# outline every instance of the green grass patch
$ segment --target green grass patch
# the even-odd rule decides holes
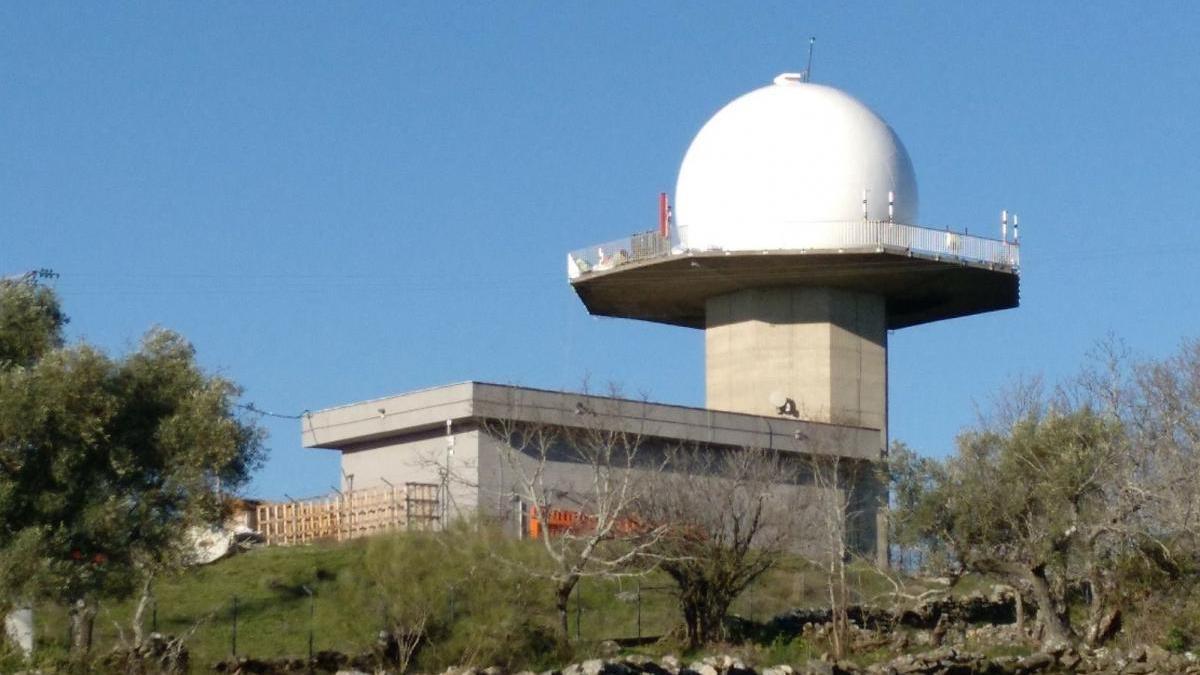
[[[762,650],[761,655],[758,660],[760,665],[768,666],[781,664],[796,665],[805,663],[820,656],[820,652],[816,646],[799,636],[788,638],[778,637]]]
[[[307,655],[310,625],[316,649],[335,649],[351,652],[369,647],[380,627],[379,621],[346,605],[338,581],[348,570],[360,565],[365,548],[361,543],[316,545],[254,550],[208,566],[193,568],[155,583],[156,607],[144,615],[143,626],[147,633],[154,628],[171,636],[193,632],[187,644],[196,668],[206,668],[232,654],[234,646],[234,598],[237,597],[236,645],[238,654],[269,658]],[[101,602],[93,639],[96,653],[105,653],[119,643],[122,631],[129,638],[135,599],[118,602]],[[51,659],[66,652],[68,625],[66,609],[59,606],[45,605],[36,608],[38,650]],[[312,590],[311,600],[304,588]]]

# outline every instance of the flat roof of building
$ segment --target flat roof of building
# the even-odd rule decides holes
[[[510,420],[525,423],[621,431],[680,443],[761,448],[785,451],[835,455],[871,460],[879,459],[883,451],[879,429],[798,420],[786,417],[770,417],[650,402],[628,398],[468,381],[354,403],[304,414],[301,420],[302,443],[305,447],[344,450],[383,439],[404,437],[468,423],[477,424],[492,420]]]

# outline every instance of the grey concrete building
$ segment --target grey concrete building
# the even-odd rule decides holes
[[[303,421],[303,442],[306,447],[334,449],[341,453],[343,491],[416,483],[440,485],[447,517],[479,513],[510,524],[514,532],[527,532],[528,509],[505,453],[512,453],[506,433],[514,424],[585,431],[618,431],[638,437],[640,462],[652,468],[665,453],[681,448],[736,452],[749,447],[772,450],[799,461],[808,454],[836,454],[848,463],[870,466],[879,458],[878,429],[669,405],[629,399],[550,391],[478,382],[465,382],[322,410],[307,415]],[[868,554],[876,549],[875,512],[881,489],[873,471],[863,471],[852,488],[847,512],[855,515],[850,537],[855,549]],[[545,464],[546,482],[561,490],[563,505],[587,503],[590,486],[590,467],[581,465],[566,453],[559,453]],[[781,480],[776,500],[799,508],[816,501],[810,494],[821,489],[801,468],[792,480]],[[799,550],[813,549],[817,546],[801,535],[794,544]],[[541,460],[531,448],[517,448],[528,455],[528,466]]]

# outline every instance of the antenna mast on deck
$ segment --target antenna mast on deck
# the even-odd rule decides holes
[[[808,83],[811,79],[811,72],[813,57],[813,52],[815,41],[815,37],[810,37],[807,65],[803,75],[803,81]]]

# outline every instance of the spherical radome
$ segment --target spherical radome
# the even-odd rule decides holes
[[[918,192],[912,164],[900,139],[881,118],[852,96],[834,88],[801,81],[798,76],[784,74],[773,84],[753,91],[729,103],[704,125],[690,146],[681,166],[675,193],[675,216],[680,244],[683,248],[741,250],[818,247],[837,228],[863,220],[863,195],[865,189],[869,220],[888,219],[888,194],[895,193],[894,221],[917,224]]]

